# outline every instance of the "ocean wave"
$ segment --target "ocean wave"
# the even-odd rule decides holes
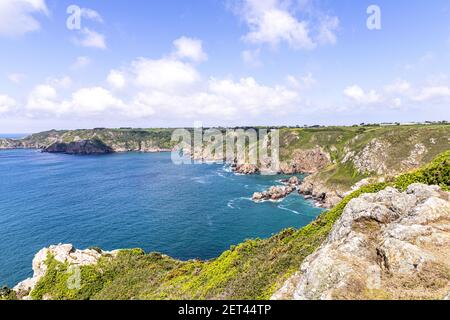
[[[276,207],[280,208],[279,209],[287,211],[293,213],[298,214],[296,215],[301,215],[301,213],[295,210],[287,208],[287,207],[280,205]]]

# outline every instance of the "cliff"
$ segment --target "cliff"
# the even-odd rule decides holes
[[[450,150],[420,169],[399,176],[391,181],[364,186],[348,195],[335,207],[319,216],[313,223],[299,230],[288,229],[268,239],[249,240],[225,252],[216,259],[208,261],[180,261],[158,253],[147,254],[138,249],[117,251],[113,254],[104,254],[97,248],[98,260],[89,265],[76,265],[68,258],[57,258],[58,254],[55,250],[46,251],[46,259],[39,258],[38,279],[34,286],[22,286],[15,288],[19,297],[31,297],[35,299],[268,299],[273,296],[283,298],[297,298],[304,294],[308,298],[391,298],[395,299],[416,298],[443,298],[448,286],[448,258],[449,222]],[[345,285],[348,296],[334,287],[340,284]],[[356,279],[343,269],[348,267],[354,268]],[[75,251],[71,246],[64,246],[69,249],[69,256]],[[321,261],[316,259],[324,259],[324,269],[320,269]],[[334,253],[327,258],[326,251]],[[78,280],[72,285],[72,279]]]
[[[273,299],[299,299],[303,300],[322,299],[444,299],[450,292],[450,193],[442,191],[439,187],[420,184],[411,184],[403,194],[391,186],[375,194],[365,194],[350,201],[325,242],[317,251],[305,260],[297,273],[274,295]]]
[[[0,149],[26,148],[35,149],[45,149],[51,147],[50,150],[56,150],[59,143],[60,148],[64,148],[64,144],[68,145],[78,143],[81,141],[90,141],[94,144],[101,143],[112,150],[112,152],[151,152],[170,151],[174,147],[171,141],[172,129],[107,129],[99,128],[90,130],[67,130],[59,131],[53,130],[45,132],[34,134],[20,140],[6,139],[0,139]]]

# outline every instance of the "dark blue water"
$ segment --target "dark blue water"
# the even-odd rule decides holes
[[[207,259],[215,257],[232,245],[237,244],[248,238],[267,237],[287,227],[301,227],[313,220],[321,211],[297,195],[292,195],[280,203],[254,203],[249,199],[255,191],[261,191],[276,183],[282,177],[252,176],[236,176],[221,165],[193,165],[177,166],[172,164],[169,154],[147,154],[133,153],[102,156],[74,156],[42,153],[32,150],[9,150],[0,152],[0,284],[14,285],[32,274],[31,263],[36,251],[53,244],[70,243],[81,249],[97,246],[107,250],[138,247],[150,251],[158,251],[180,259],[202,258]]]

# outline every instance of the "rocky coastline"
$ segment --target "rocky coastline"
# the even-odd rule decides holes
[[[450,193],[442,190],[438,187],[421,184],[411,184],[404,193],[390,187],[375,194],[365,194],[349,202],[340,218],[334,225],[328,238],[317,251],[304,260],[298,272],[288,280],[285,284],[272,298],[278,300],[294,299],[298,300],[365,299],[445,299],[450,293],[450,227]]]

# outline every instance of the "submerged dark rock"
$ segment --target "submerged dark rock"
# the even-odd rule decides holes
[[[50,145],[42,150],[43,152],[52,153],[78,154],[81,155],[92,155],[107,154],[115,152],[111,147],[107,146],[106,144],[99,140],[79,140],[81,141],[69,142],[71,143],[58,142]]]

